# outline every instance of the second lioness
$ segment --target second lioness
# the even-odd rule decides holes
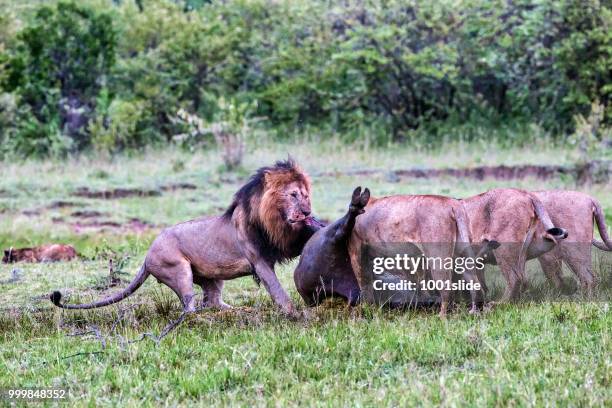
[[[538,250],[542,244],[537,241],[533,243],[528,254],[529,259],[537,257],[545,274],[557,288],[562,288],[562,262],[564,262],[578,278],[582,287],[587,291],[592,290],[595,280],[592,265],[591,252],[592,244],[603,251],[612,251],[612,241],[608,234],[603,211],[599,201],[587,194],[575,191],[557,190],[539,191],[532,193],[540,199],[550,215],[554,224],[567,230],[569,234],[568,239],[561,242],[552,251],[542,254]],[[594,240],[594,229],[593,220],[597,224],[599,232],[603,242]]]
[[[488,257],[489,262],[498,264],[507,284],[503,300],[511,300],[517,297],[525,282],[525,265],[528,255],[528,248],[542,254],[553,249],[556,244],[568,236],[567,231],[554,225],[542,203],[537,197],[527,191],[516,189],[494,189],[481,194],[461,200],[466,210],[468,217],[471,242],[475,245],[482,242],[496,241],[501,245],[492,251],[492,256]],[[480,283],[484,284],[484,274],[479,274]]]

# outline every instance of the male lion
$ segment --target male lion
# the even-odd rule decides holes
[[[60,302],[61,294],[55,291],[50,297],[55,306],[71,309],[88,309],[110,305],[123,299],[135,292],[149,275],[153,275],[158,281],[167,285],[178,295],[186,312],[195,311],[194,283],[202,287],[206,300],[206,306],[225,308],[230,307],[222,301],[221,293],[224,281],[253,274],[262,281],[266,289],[283,312],[292,315],[296,313],[288,295],[280,284],[273,269],[276,263],[299,255],[306,242],[321,226],[311,217],[310,184],[309,178],[292,159],[277,162],[274,166],[260,168],[235,195],[233,201],[224,214],[220,216],[204,217],[178,224],[163,230],[153,243],[138,274],[125,290],[93,303],[74,305],[65,305]]]
[[[7,250],[4,250],[4,255],[2,259],[2,263],[25,262],[49,262],[68,261],[77,257],[76,251],[72,245],[58,244],[47,244],[31,248],[11,248]]]
[[[594,198],[587,194],[575,191],[554,190],[550,191],[539,191],[532,193],[539,198],[549,213],[554,224],[564,228],[569,232],[569,238],[560,243],[552,251],[542,254],[539,250],[542,244],[539,239],[535,240],[529,248],[529,259],[537,257],[546,276],[558,288],[562,288],[562,262],[566,263],[579,280],[582,287],[588,292],[593,288],[595,281],[592,269],[591,244],[604,251],[612,251],[612,241],[608,235],[604,214],[598,201]],[[597,224],[603,242],[593,239],[594,219]]]

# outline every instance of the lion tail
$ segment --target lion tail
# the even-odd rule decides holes
[[[474,253],[471,244],[471,239],[468,226],[468,218],[464,207],[462,203],[453,209],[453,213],[456,223],[459,241],[463,247],[461,252],[467,252],[467,257],[474,257]]]
[[[143,263],[137,275],[127,288],[122,291],[95,302],[85,304],[67,305],[61,303],[62,294],[58,291],[54,291],[50,296],[50,299],[55,306],[66,309],[88,309],[97,308],[113,304],[122,300],[134,293],[144,282],[148,278],[149,274]]]
[[[612,241],[609,236],[607,231],[607,227],[605,223],[605,217],[601,205],[597,201],[593,199],[593,212],[594,218],[598,227],[599,232],[603,242],[593,239],[592,244],[596,247],[602,250],[607,251],[612,251]]]
[[[549,215],[541,201],[534,195],[530,194],[532,203],[536,214],[538,218],[543,224],[547,233],[553,237],[555,241],[564,239],[568,237],[568,232],[564,229],[559,227],[555,227],[551,220]]]

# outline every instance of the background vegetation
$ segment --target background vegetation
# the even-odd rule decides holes
[[[74,2],[1,0],[0,27],[0,148],[2,157],[60,155],[92,148],[110,152],[176,143],[191,148],[213,144],[221,132],[244,134],[247,119],[272,137],[284,140],[315,129],[324,139],[336,135],[347,141],[364,140],[377,143],[412,141],[432,145],[440,141],[459,138],[501,139],[513,145],[532,141],[543,133],[565,143],[574,131],[578,118],[589,116],[592,104],[599,113],[601,126],[594,136],[598,143],[610,136],[612,82],[612,7],[600,0],[501,1],[476,0],[408,1],[243,0],[221,1],[187,0],[89,0]]]

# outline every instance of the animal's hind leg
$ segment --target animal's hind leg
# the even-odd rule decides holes
[[[214,308],[227,309],[231,308],[231,306],[222,301],[222,290],[224,285],[224,281],[219,279],[211,279],[205,278],[200,281],[200,285],[204,293],[205,299],[204,307],[210,307]]]
[[[582,289],[589,295],[595,286],[595,277],[592,270],[591,247],[591,243],[569,243],[564,248],[563,255],[563,259],[572,271],[579,279]]]
[[[552,282],[556,289],[562,289],[563,285],[562,276],[562,260],[556,255],[555,251],[551,251],[540,256],[538,259],[544,273],[550,282]]]
[[[453,278],[453,268],[448,266],[442,261],[453,257],[454,251],[454,243],[424,243],[423,250],[424,260],[431,259],[435,260],[430,265],[427,260],[422,265],[425,275],[429,271],[430,278],[433,282],[440,296],[440,317],[445,318],[450,304],[452,300],[452,294],[448,287]]]
[[[498,250],[496,257],[498,260],[498,264],[507,284],[506,289],[502,298],[502,302],[507,302],[516,300],[522,291],[526,284],[525,275],[525,263],[521,258],[520,249],[519,244],[507,244],[503,252],[501,246]]]
[[[347,214],[345,215],[344,220],[338,227],[334,235],[334,239],[337,241],[347,238],[354,228],[356,217],[365,212],[364,208],[368,203],[370,196],[370,192],[368,188],[364,189],[363,194],[361,191],[361,187],[358,187],[354,190]]]
[[[439,317],[445,318],[446,316],[451,299],[451,292],[445,288],[441,289],[443,290],[439,290],[441,301]],[[433,269],[431,272],[432,279],[437,282],[438,281],[442,281],[446,286],[446,282],[450,282],[452,278],[451,275],[452,272],[441,269]]]
[[[169,265],[167,262],[162,266],[155,266],[149,265],[149,268],[161,269],[161,273],[154,273],[157,279],[172,289],[177,294],[183,305],[184,312],[195,312],[195,296],[193,288],[193,276],[191,266],[188,261],[180,261]]]

